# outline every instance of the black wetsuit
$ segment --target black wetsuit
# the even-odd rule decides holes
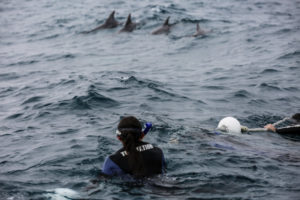
[[[300,125],[296,125],[294,126],[290,126],[279,128],[276,129],[276,132],[280,134],[294,134],[298,133],[299,135],[300,131]]]
[[[139,143],[136,148],[141,153],[143,160],[143,165],[145,169],[145,173],[144,176],[150,176],[163,173],[163,171],[165,167],[165,161],[163,153],[161,149],[150,144],[145,142],[139,142]],[[107,157],[103,165],[102,171],[104,174],[112,176],[117,175],[121,176],[122,175],[128,174],[132,175],[133,174],[128,162],[128,157],[127,153],[123,147],[111,156]]]

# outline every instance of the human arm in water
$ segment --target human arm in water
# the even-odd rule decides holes
[[[265,128],[269,131],[272,131],[280,134],[281,133],[300,133],[300,125],[289,126],[280,128],[275,128],[275,126],[271,124],[267,124],[264,128]]]
[[[125,174],[121,168],[115,163],[109,158],[111,157],[106,157],[106,158],[103,165],[102,170],[103,173],[110,176],[118,175],[122,175]]]
[[[299,125],[283,127],[284,128],[275,128],[275,126],[284,122],[288,120],[292,120],[293,121],[297,123],[295,124],[299,124],[300,122],[300,113],[296,113],[291,117],[287,117],[282,120],[279,121],[273,124],[267,124],[264,128],[268,130],[269,131],[271,131],[279,133],[288,133],[286,132],[298,133],[300,132],[299,129]]]
[[[276,132],[276,130],[275,126],[271,124],[267,124],[267,125],[263,127],[269,131]]]

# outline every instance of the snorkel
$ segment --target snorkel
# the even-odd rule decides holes
[[[148,122],[145,124],[145,128],[142,132],[142,137],[140,138],[143,138],[149,131],[152,127],[152,123]]]

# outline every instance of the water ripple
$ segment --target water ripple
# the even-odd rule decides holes
[[[295,58],[299,58],[300,54],[300,51],[292,51],[294,52],[287,53],[279,57],[278,59],[288,59]]]
[[[91,109],[92,107],[97,108],[97,107],[102,108],[106,108],[113,107],[118,105],[120,104],[116,101],[103,95],[96,93],[98,92],[93,91],[89,91],[87,96],[76,96],[69,100],[60,101],[59,106],[57,109],[59,109],[59,107],[69,107],[73,109],[80,109],[78,110],[87,109]]]
[[[288,135],[281,135],[268,132],[244,134],[240,136],[216,135],[214,131],[220,119],[226,116],[235,116],[242,124],[252,128],[275,122],[298,111],[300,98],[299,93],[299,19],[300,2],[275,0],[265,1],[234,0],[222,1],[158,1],[91,1],[56,1],[42,0],[16,1],[2,0],[0,4],[0,24],[5,28],[0,30],[0,136],[2,144],[0,148],[0,198],[13,200],[34,199],[48,199],[45,194],[54,194],[56,188],[69,188],[82,193],[83,199],[223,199],[297,199],[299,195],[298,180],[294,178],[299,176],[299,138]],[[167,161],[166,174],[150,178],[141,183],[128,183],[120,179],[101,176],[101,169],[104,159],[122,146],[115,136],[115,128],[123,115],[135,115],[144,123],[150,121],[154,126],[144,140],[162,147]],[[83,30],[89,30],[104,22],[112,10],[116,10],[116,18],[121,24],[117,28],[99,31],[92,34],[78,34]],[[129,13],[139,25],[132,33],[118,34]],[[173,25],[170,32],[156,37],[150,33],[160,26],[169,15]],[[213,30],[204,37],[190,37],[196,30],[197,22],[205,30]],[[96,179],[95,190],[85,192],[90,179]]]
[[[278,87],[270,84],[264,83],[262,83],[262,85],[261,83],[259,87],[262,89],[267,90],[279,91],[282,90]]]
[[[22,105],[29,104],[29,103],[33,103],[41,101],[43,98],[42,96],[34,96],[36,97],[31,97],[23,102]]]

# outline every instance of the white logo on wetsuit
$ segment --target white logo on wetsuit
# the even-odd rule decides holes
[[[136,147],[136,150],[140,152],[145,151],[151,149],[153,149],[154,148],[152,144],[147,144],[143,145]],[[128,155],[126,151],[123,151],[119,153],[124,157],[127,155]]]

